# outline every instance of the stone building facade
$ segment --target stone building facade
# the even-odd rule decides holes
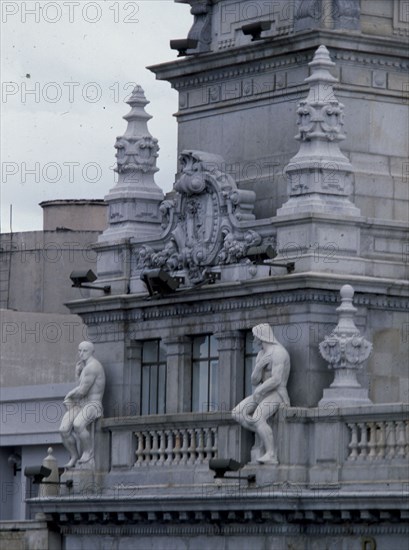
[[[41,513],[49,528],[60,533],[65,550],[116,548],[313,549],[406,548],[408,529],[408,370],[407,199],[407,106],[404,102],[407,56],[404,46],[408,30],[405,1],[248,2],[190,0],[194,22],[188,41],[179,46],[186,59],[151,68],[159,78],[168,80],[179,91],[179,169],[173,191],[164,198],[154,181],[158,145],[147,129],[146,99],[140,86],[131,94],[126,133],[116,141],[118,183],[107,195],[109,227],[98,239],[98,282],[111,285],[111,295],[69,302],[70,311],[82,317],[92,338],[98,336],[96,354],[105,367],[107,379],[103,418],[95,427],[96,470],[70,469],[63,474],[62,481],[73,480],[73,489],[61,487],[60,497],[30,499],[31,514]],[[278,465],[259,464],[251,459],[252,437],[233,420],[230,410],[252,389],[249,380],[255,357],[250,335],[253,326],[267,322],[290,354],[291,370],[288,386],[291,406],[279,410],[272,423],[278,450]],[[353,346],[373,345],[372,354],[356,379],[367,397],[352,399],[353,389],[346,384],[328,400],[322,400],[334,378],[318,347],[335,329],[347,300],[360,336]],[[208,465],[211,458],[234,459],[241,463],[240,480],[228,475],[215,481]],[[345,292],[339,307],[341,286],[351,284],[356,292]]]

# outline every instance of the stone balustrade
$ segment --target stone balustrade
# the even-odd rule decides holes
[[[228,412],[206,413],[186,413],[162,415],[121,417],[103,419],[101,425],[104,432],[110,431],[110,461],[112,469],[154,467],[195,466],[208,463],[211,458],[226,456],[240,459],[240,451],[236,448],[240,443],[241,429],[233,420]]]
[[[218,435],[216,427],[186,427],[175,429],[156,429],[139,431],[135,432],[136,442],[136,459],[135,466],[167,465],[192,464],[190,465],[202,464],[217,456],[218,444]]]
[[[280,410],[273,422],[273,430],[277,443],[280,468],[274,474],[277,478],[300,484],[306,483],[313,486],[356,486],[358,478],[363,480],[363,488],[372,483],[379,485],[385,482],[398,486],[407,474],[407,461],[409,457],[409,433],[408,406],[404,404],[379,404],[356,407],[299,408],[290,407]],[[143,485],[154,482],[188,484],[200,478],[200,482],[207,483],[213,476],[208,467],[210,458],[232,458],[257,470],[257,478],[260,483],[267,482],[271,475],[271,469],[250,462],[250,450],[254,441],[248,431],[240,427],[227,412],[194,413],[106,418],[101,421],[102,433],[110,434],[107,440],[110,450],[109,472],[112,477],[111,483],[121,483],[125,481]],[[300,442],[312,438],[313,443],[308,449]]]
[[[379,421],[369,421],[365,419],[347,424],[350,431],[350,440],[348,446],[349,451],[348,460],[353,461],[357,460],[364,461],[386,460],[397,459],[407,459],[409,456],[409,421],[402,418],[397,420]]]

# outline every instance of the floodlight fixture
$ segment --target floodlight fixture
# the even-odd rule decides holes
[[[150,296],[161,296],[175,293],[178,288],[184,281],[184,277],[176,277],[171,275],[167,272],[160,268],[158,269],[146,270],[142,272],[141,279],[145,284]]]
[[[70,278],[72,282],[72,287],[77,288],[83,288],[95,290],[102,290],[105,294],[109,294],[111,290],[111,285],[100,286],[96,286],[87,284],[85,283],[93,283],[97,278],[94,272],[90,269],[88,270],[81,270],[71,271]]]
[[[46,467],[42,465],[38,466],[27,466],[24,470],[24,474],[26,477],[33,478],[33,484],[37,484],[42,483],[42,480],[50,475],[52,471],[51,469]]]
[[[24,475],[29,478],[33,478],[33,484],[37,484],[50,485],[48,484],[57,485],[64,485],[68,488],[73,488],[73,480],[71,479],[64,482],[50,481],[43,481],[43,479],[49,477],[52,471],[50,468],[41,465],[39,466],[27,466],[24,470]]]
[[[214,479],[246,479],[248,483],[253,483],[256,481],[256,477],[254,474],[250,474],[244,477],[231,475],[229,476],[224,476],[228,472],[234,472],[239,470],[242,466],[240,463],[233,459],[229,458],[215,458],[209,460],[209,469],[215,472]]]
[[[196,48],[198,44],[198,40],[189,38],[185,38],[187,39],[175,39],[170,41],[170,48],[178,51],[178,57],[182,57],[188,55],[187,50],[195,49]]]
[[[246,255],[249,259],[257,263],[260,263],[268,259],[273,259],[277,255],[274,247],[270,244],[266,245],[254,246],[248,248]]]
[[[250,259],[253,263],[258,264],[268,265],[276,267],[282,267],[287,269],[287,273],[292,273],[295,269],[295,262],[291,262],[281,263],[271,261],[277,256],[276,251],[272,245],[268,244],[269,245],[254,246],[249,248],[247,251],[246,257]]]
[[[216,282],[221,280],[221,270],[213,270],[211,271],[207,269],[204,275],[205,279],[204,279],[207,284],[212,285],[210,284],[215,284]]]
[[[14,452],[8,456],[8,462],[13,468],[13,475],[16,476],[17,472],[21,471],[21,457],[22,456],[17,453]]]
[[[255,41],[265,39],[261,36],[261,32],[270,30],[272,22],[268,20],[263,20],[265,21],[260,21],[248,24],[242,26],[241,29],[244,35],[251,35],[252,39],[250,40]]]

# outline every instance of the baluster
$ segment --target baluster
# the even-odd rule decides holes
[[[186,464],[188,459],[188,447],[189,449],[188,436],[189,436],[188,432],[185,428],[182,432],[182,438],[181,459],[181,463]]]
[[[358,428],[357,424],[348,424],[349,429],[350,427],[351,432],[350,443],[349,441],[348,448],[350,449],[350,453],[348,457],[348,460],[356,460],[358,457]]]
[[[152,440],[151,457],[151,462],[152,464],[156,464],[158,462],[159,456],[158,431],[153,430],[149,432],[151,436]]]
[[[392,421],[386,423],[386,458],[389,459],[393,459],[397,450],[396,448],[396,444],[395,423]]]
[[[136,448],[137,446],[136,453],[135,452],[136,456],[137,459],[135,465],[136,466],[140,467],[142,465],[143,461],[143,436],[142,432],[135,432],[135,435],[137,439],[137,443]]]
[[[173,460],[173,454],[174,444],[173,431],[171,430],[166,430],[165,433],[167,441],[166,452],[165,450],[166,458],[165,464],[168,465],[172,464]]]
[[[368,445],[369,449],[369,453],[368,458],[373,461],[376,457],[376,446],[377,436],[376,438],[377,427],[375,423],[373,422],[369,422],[368,425],[370,432],[370,436]]]
[[[378,449],[377,458],[381,460],[385,458],[386,442],[386,426],[385,422],[378,422],[376,424],[379,429],[378,430],[378,434],[377,445]]]
[[[405,423],[405,455],[408,456],[409,454],[409,420],[406,420]]]
[[[215,457],[217,453],[216,433],[216,429],[214,428],[206,428],[204,429],[205,433],[205,442],[206,440],[205,449],[205,454],[206,460],[210,460],[210,459]]]
[[[210,459],[211,457],[211,435],[210,428],[204,428],[204,436],[205,442],[204,453],[205,459],[206,461]]]
[[[399,421],[397,422],[396,423],[396,428],[397,450],[397,458],[404,458],[405,456],[405,426],[403,421]]]
[[[204,433],[203,428],[200,428],[198,432],[198,462],[203,464],[205,456],[204,449]]]
[[[218,453],[218,433],[217,428],[211,428],[212,438],[212,458],[216,458]]]
[[[360,430],[360,434],[361,436],[360,440],[358,444],[359,450],[360,450],[358,459],[362,460],[366,460],[367,459],[368,451],[368,438],[367,425],[364,423],[359,423],[358,426]]]
[[[166,436],[164,430],[160,430],[158,431],[159,439],[159,455],[158,464],[163,465],[165,461],[166,443]]]
[[[174,430],[173,432],[175,436],[174,451],[174,463],[178,465],[181,461],[182,456],[181,451],[181,434],[179,430]]]
[[[152,446],[151,439],[151,432],[147,431],[143,432],[145,437],[144,461],[143,464],[145,466],[149,464],[151,460],[151,450]]]
[[[188,463],[191,464],[195,464],[197,458],[196,447],[196,430],[194,429],[188,429],[187,431],[189,435],[190,443],[188,450],[189,454],[189,458]]]

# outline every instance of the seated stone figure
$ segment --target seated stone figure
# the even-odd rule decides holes
[[[76,376],[79,380],[78,386],[69,392],[64,399],[64,404],[67,409],[60,426],[60,432],[63,443],[70,454],[70,461],[64,466],[68,468],[74,467],[77,463],[87,465],[92,462],[94,455],[91,436],[88,426],[103,414],[102,399],[105,387],[105,374],[102,365],[94,356],[94,345],[90,342],[82,342],[78,349],[79,360],[76,366]]]
[[[261,442],[260,455],[256,461],[265,464],[278,464],[272,429],[268,423],[268,419],[276,413],[281,405],[290,405],[286,386],[290,370],[290,359],[287,350],[275,339],[272,328],[266,323],[255,326],[252,331],[256,342],[261,342],[262,349],[257,356],[254,369],[251,376],[251,382],[254,387],[253,394],[242,401],[232,410],[232,417],[245,428],[257,433]]]

